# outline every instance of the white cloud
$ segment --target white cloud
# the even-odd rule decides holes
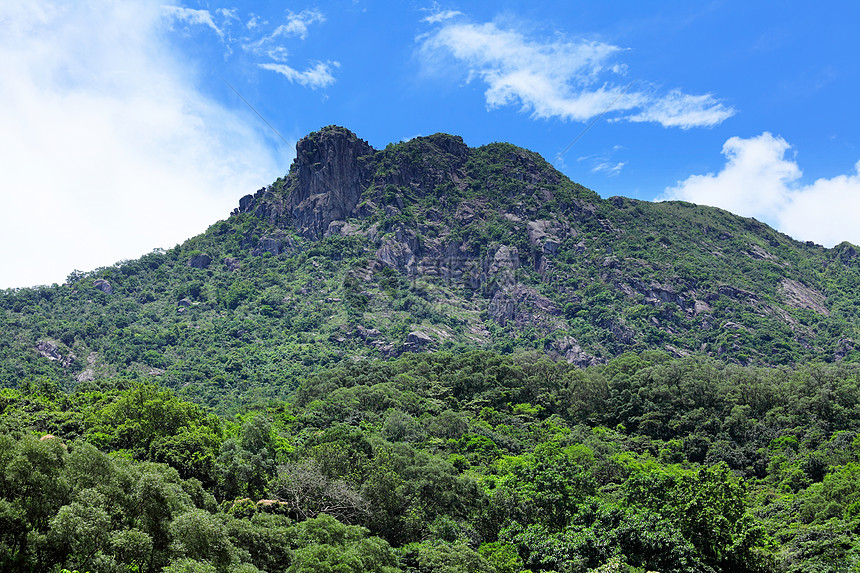
[[[251,39],[243,46],[248,52],[256,53],[267,50],[277,40],[281,38],[293,37],[297,37],[302,40],[307,39],[309,25],[316,23],[321,23],[325,21],[324,15],[318,11],[314,10],[310,11],[303,11],[297,14],[292,12],[287,13],[287,22],[278,26],[271,32],[255,39]],[[246,28],[251,29],[259,27],[260,23],[255,16],[248,24]]]
[[[455,17],[463,15],[463,13],[458,11],[452,10],[438,10],[433,12],[430,16],[425,17],[422,21],[427,23],[434,24],[438,23],[455,18]]]
[[[583,164],[590,165],[590,173],[603,173],[610,177],[617,176],[628,162],[624,161],[617,161],[612,157],[617,152],[622,150],[624,146],[616,145],[609,150],[596,154],[577,157],[577,162]]]
[[[207,26],[214,31],[222,39],[224,39],[224,33],[215,23],[209,10],[199,10],[183,7],[170,5],[166,5],[161,7],[163,13],[167,18],[191,24]],[[225,11],[222,15],[229,19],[232,15],[229,11]]]
[[[228,9],[220,8],[215,11],[226,21],[231,22],[240,22],[240,19],[238,15],[238,10],[235,8]]]
[[[857,215],[860,211],[860,161],[856,164],[854,174],[819,179],[810,184],[801,183],[802,172],[795,160],[785,157],[791,146],[782,138],[766,132],[759,136],[746,139],[734,137],[726,142],[722,150],[728,161],[719,172],[692,176],[665,191],[660,200],[681,200],[723,208],[740,215],[757,218],[800,240],[811,240],[829,246],[845,240],[860,245],[860,227],[857,223]]]
[[[315,10],[306,10],[299,13],[288,12],[287,23],[279,26],[275,30],[269,37],[268,40],[283,36],[297,36],[302,40],[306,39],[308,32],[308,26],[314,23],[320,23],[325,21],[323,14]]]
[[[339,67],[339,63],[334,61],[318,62],[302,71],[288,64],[289,50],[280,41],[285,38],[297,37],[302,40],[307,39],[310,24],[325,22],[324,14],[316,10],[306,10],[298,13],[288,12],[286,23],[278,26],[271,32],[264,34],[260,31],[253,37],[244,38],[242,45],[243,50],[256,56],[266,58],[270,61],[256,64],[259,68],[278,73],[293,83],[314,89],[327,87],[335,82],[333,68]],[[245,26],[250,31],[255,32],[268,22],[260,22],[257,16],[253,16]]]
[[[447,71],[465,66],[469,80],[479,79],[488,85],[484,95],[489,109],[515,104],[535,118],[560,118],[564,120],[586,121],[610,110],[616,113],[625,111],[633,112],[622,119],[655,122],[668,127],[712,126],[733,115],[735,111],[709,95],[689,95],[675,89],[663,97],[642,91],[629,91],[630,82],[612,83],[627,72],[626,65],[613,61],[624,50],[617,46],[595,41],[570,41],[559,39],[532,39],[515,30],[499,28],[495,23],[473,24],[424,19],[429,22],[446,22],[433,31],[419,37],[421,53],[428,67]]]
[[[604,172],[611,176],[617,175],[626,164],[626,162],[619,162],[615,163],[607,162],[601,162],[596,164],[592,167],[591,172],[594,173]]]
[[[227,216],[239,197],[260,187],[285,171],[290,158],[272,151],[255,119],[225,109],[201,93],[190,79],[195,74],[169,50],[163,31],[163,13],[158,3],[142,0],[76,2],[72,0],[33,0],[0,7],[0,155],[3,159],[0,182],[4,197],[0,229],[0,288],[62,282],[73,269],[87,270],[138,256],[156,247],[170,247]]]
[[[332,67],[339,67],[339,62],[318,62],[314,67],[299,71],[285,64],[273,63],[259,64],[260,68],[276,72],[284,76],[290,81],[313,89],[325,87],[335,82],[335,79],[331,73]]]
[[[683,129],[688,129],[694,127],[710,127],[718,124],[735,114],[733,109],[724,105],[710,94],[698,95],[685,94],[678,90],[672,90],[668,95],[651,101],[638,113],[623,118],[633,122],[656,122],[668,127],[679,127]]]
[[[215,31],[227,48],[229,57],[233,46],[239,43],[244,51],[270,61],[256,64],[259,68],[275,72],[285,77],[292,83],[315,89],[330,86],[335,80],[331,69],[340,66],[338,62],[317,63],[302,72],[287,63],[290,51],[281,43],[281,39],[297,37],[302,40],[307,39],[310,24],[325,22],[325,16],[317,10],[304,10],[297,13],[287,10],[285,23],[277,26],[270,33],[265,33],[259,28],[269,22],[260,22],[259,18],[253,14],[244,26],[246,30],[243,34],[252,34],[237,40],[229,33],[234,23],[242,24],[237,9],[218,9],[214,12],[222,19],[220,27],[216,24],[209,10],[199,10],[170,5],[162,7],[162,12],[169,21],[180,21],[190,25],[202,25]]]
[[[283,46],[274,46],[266,51],[266,55],[274,62],[286,62],[289,56],[289,52],[287,48]]]

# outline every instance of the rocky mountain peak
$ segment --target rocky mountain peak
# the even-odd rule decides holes
[[[330,126],[306,136],[296,144],[296,157],[290,171],[293,180],[287,200],[287,206],[301,234],[312,239],[322,237],[331,221],[346,219],[354,210],[367,186],[371,172],[369,166],[370,160],[375,151],[366,141],[360,139],[352,132],[342,127]]]
[[[286,178],[251,195],[243,197],[233,214],[252,213],[278,227],[290,227],[306,238],[319,239],[329,234],[331,223],[356,218],[364,218],[385,202],[384,195],[396,187],[398,195],[407,190],[415,198],[449,181],[458,182],[466,177],[464,169],[471,152],[460,136],[440,134],[418,137],[377,150],[345,127],[327,126],[299,140],[296,146],[296,157]],[[403,208],[403,198],[396,198],[397,207]],[[366,205],[364,209],[356,208],[362,203]]]

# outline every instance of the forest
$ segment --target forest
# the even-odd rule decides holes
[[[581,369],[534,352],[409,353],[390,361],[357,361],[306,376],[291,398],[220,415],[151,383],[121,378],[83,383],[69,393],[47,378],[0,391],[0,565],[2,571],[438,572],[809,572],[858,570],[860,513],[860,369],[852,364],[815,364],[774,368],[734,365],[702,357],[675,358],[657,350],[623,354],[603,364]]]

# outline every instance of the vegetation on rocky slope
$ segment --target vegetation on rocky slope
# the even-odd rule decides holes
[[[151,379],[216,408],[288,395],[306,374],[343,361],[393,357],[409,351],[481,348],[508,354],[516,349],[536,350],[581,366],[600,363],[625,352],[659,349],[677,356],[704,355],[739,364],[781,365],[857,359],[860,265],[857,249],[846,243],[831,249],[799,243],[754,220],[739,218],[721,210],[682,203],[649,203],[620,198],[603,199],[565,178],[537,155],[506,143],[468,149],[458,137],[440,135],[418,138],[376,151],[346,130],[331,127],[302,139],[290,174],[242,201],[232,216],[182,245],[88,273],[74,272],[65,284],[0,292],[0,380],[8,387],[46,378],[66,388],[115,375]]]

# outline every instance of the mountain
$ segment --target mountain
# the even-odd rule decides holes
[[[857,361],[860,306],[860,260],[857,247],[845,242],[831,249],[794,240],[757,221],[712,208],[680,202],[650,203],[619,197],[605,198],[569,180],[536,153],[502,142],[471,149],[457,136],[438,134],[376,149],[345,128],[330,126],[299,140],[290,173],[251,195],[244,196],[228,219],[181,245],[88,273],[74,273],[65,284],[0,293],[0,381],[7,386],[42,384],[95,387],[107,380],[154,378],[196,400],[220,408],[288,395],[308,373],[342,362],[394,357],[407,352],[475,348],[507,353],[531,349],[579,366],[599,364],[629,351],[661,350],[675,356],[705,355],[744,365],[788,365],[811,361]]]

